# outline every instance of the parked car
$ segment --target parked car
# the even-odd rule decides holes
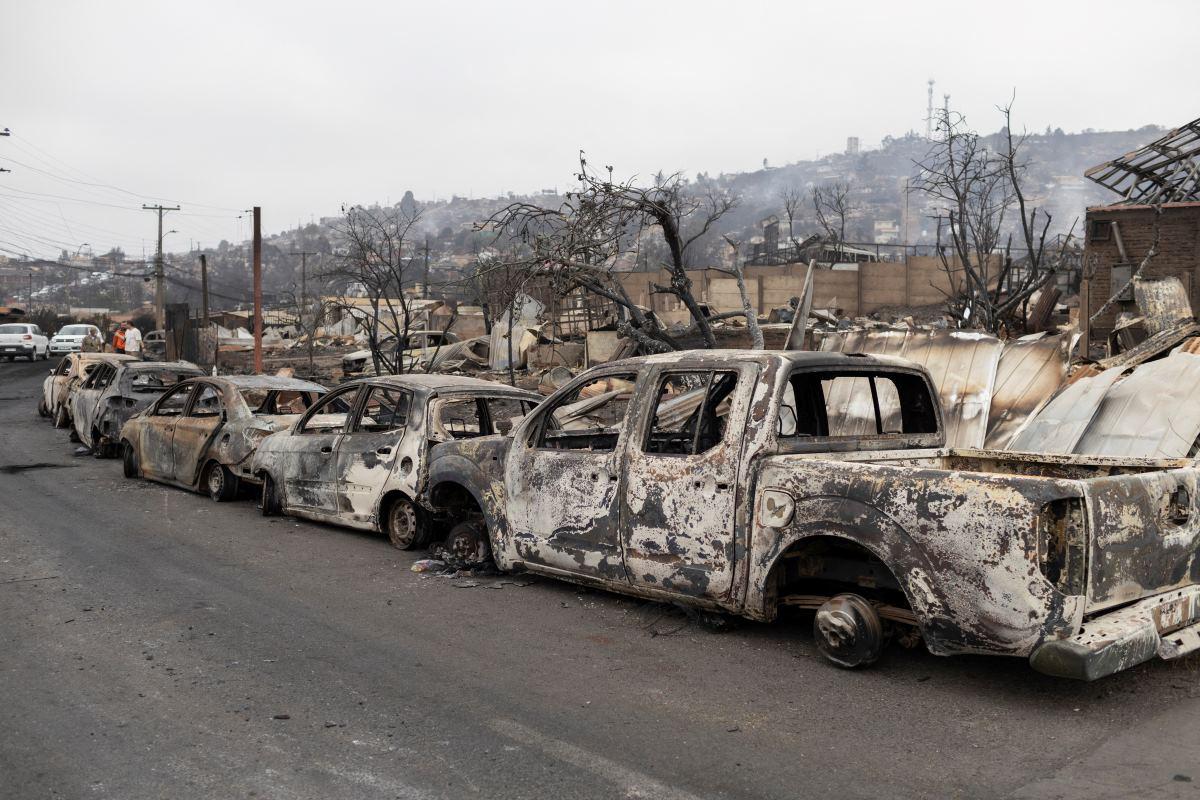
[[[31,362],[37,359],[49,359],[49,341],[37,325],[29,323],[7,323],[0,325],[0,358],[11,361],[19,357],[28,358]]]
[[[132,357],[109,353],[71,353],[63,358],[43,382],[43,389],[38,408],[40,415],[53,418],[56,428],[66,428],[70,426],[70,397],[96,365],[105,361],[116,363],[122,360],[131,360]]]
[[[933,654],[978,653],[1026,657],[1039,672],[1091,680],[1155,657],[1174,658],[1200,649],[1200,512],[1200,471],[1191,460],[1149,460],[946,449],[942,410],[926,369],[899,359],[818,352],[694,351],[619,361],[592,369],[558,390],[508,436],[440,444],[430,456],[430,507],[455,523],[450,536],[452,549],[487,542],[500,569],[529,571],[629,594],[771,621],[787,606],[815,610],[814,637],[823,656],[841,666],[867,665],[879,657],[890,634],[909,644],[921,640]]]
[[[292,378],[269,376],[204,377],[187,379],[165,391],[154,403],[125,423],[119,438],[125,477],[141,477],[206,493],[217,502],[235,498],[243,481],[258,482],[251,470],[251,456],[261,440],[273,432],[289,426],[327,390],[318,384]]]
[[[347,384],[321,398],[291,429],[265,437],[253,456],[252,471],[262,482],[261,508],[264,514],[282,513],[386,533],[394,546],[406,549],[425,544],[428,529],[422,504],[426,483],[428,450],[434,443],[510,432],[514,420],[528,413],[542,399],[534,393],[474,378],[439,375],[404,375],[360,379]]]
[[[392,354],[400,352],[403,369],[412,369],[422,361],[432,357],[438,349],[460,341],[455,333],[439,331],[410,331],[398,348],[399,336],[388,336],[379,342],[379,348],[381,352]],[[361,373],[374,374],[375,370],[371,350],[367,348],[347,354],[342,360],[343,374],[350,375]]]
[[[71,398],[73,431],[77,439],[92,450],[97,457],[109,457],[115,455],[119,435],[126,421],[154,401],[170,387],[187,377],[203,375],[203,370],[188,362],[144,362],[135,358],[126,357],[122,360],[101,362],[84,381]]]
[[[143,337],[142,342],[142,353],[147,360],[162,360],[166,358],[166,340],[165,331],[161,330],[148,331]]]
[[[63,326],[51,339],[49,345],[49,351],[51,355],[60,355],[73,352],[80,352],[84,339],[91,333],[103,342],[103,337],[98,327],[88,324],[74,324]]]

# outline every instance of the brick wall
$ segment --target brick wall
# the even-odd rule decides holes
[[[1113,267],[1128,263],[1135,270],[1152,244],[1155,212],[1149,206],[1108,206],[1087,209],[1085,229],[1084,273],[1086,277],[1084,292],[1089,318],[1097,312],[1121,285],[1113,285],[1112,276]],[[1160,222],[1159,252],[1142,274],[1147,277],[1178,277],[1188,290],[1193,309],[1200,308],[1200,203],[1165,204]],[[1113,328],[1117,314],[1124,310],[1136,310],[1131,302],[1111,306],[1090,325],[1090,341],[1102,341]],[[1117,233],[1110,227],[1115,221],[1124,248],[1125,258],[1121,256]]]

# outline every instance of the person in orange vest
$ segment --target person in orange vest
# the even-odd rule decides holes
[[[113,337],[113,348],[115,353],[125,353],[125,331],[128,323],[123,322],[117,329]]]

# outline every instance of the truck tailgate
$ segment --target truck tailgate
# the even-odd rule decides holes
[[[1200,468],[1185,468],[1089,479],[1083,482],[1089,513],[1088,604],[1086,610],[1089,614],[1200,581],[1200,511],[1197,506],[1197,486]]]

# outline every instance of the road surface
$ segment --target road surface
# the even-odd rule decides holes
[[[284,518],[262,519],[251,501],[220,504],[181,490],[122,478],[119,462],[74,457],[66,435],[35,415],[36,399],[47,363],[0,363],[0,798],[868,798],[1033,798],[1200,797],[1200,688],[1196,663],[1152,663],[1090,685],[1039,676],[1024,661],[981,657],[940,658],[895,647],[870,671],[840,671],[819,658],[805,620],[717,633],[670,608],[542,580],[530,585],[427,576],[409,570],[419,554],[398,552],[382,537]]]

